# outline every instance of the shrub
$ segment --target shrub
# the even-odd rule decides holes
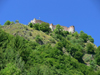
[[[19,23],[19,20],[14,21],[17,23]]]
[[[55,40],[52,38],[49,39],[51,43],[55,43]]]
[[[77,40],[78,38],[78,32],[76,32],[72,34]]]
[[[92,54],[94,54],[94,49],[95,49],[91,43],[87,43],[86,48],[87,53]]]
[[[80,33],[80,36],[78,36],[84,40],[84,42],[87,42],[88,36],[89,35],[85,34],[82,30]]]
[[[39,29],[40,30],[44,32],[50,32],[52,30],[49,28],[49,24],[44,22],[40,24]]]
[[[43,44],[42,39],[40,36],[41,35],[37,35],[35,39],[37,43],[42,44]]]
[[[3,24],[6,25],[10,25],[12,23],[8,20]]]
[[[32,25],[33,28],[37,30],[39,30],[40,23],[39,25],[39,23],[35,23],[37,24]]]
[[[89,41],[93,43],[94,43],[94,40],[89,34],[88,39]]]
[[[32,29],[33,25],[32,22],[31,24],[30,22],[29,27],[31,27]]]
[[[54,29],[54,33],[57,34],[62,34],[63,32],[63,26],[62,28],[59,24],[55,26],[57,27]]]
[[[29,35],[32,36],[32,33],[30,31]]]

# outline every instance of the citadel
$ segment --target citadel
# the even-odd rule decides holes
[[[76,32],[75,31],[75,27],[73,26],[68,27],[64,26],[60,26],[64,28],[63,30],[68,31],[72,33]],[[33,20],[32,19],[30,23],[35,24],[36,23],[40,23],[40,24],[45,21],[37,20],[35,17]],[[56,28],[56,25],[53,25],[52,23],[48,25],[50,26],[48,27],[50,27],[52,31]],[[47,23],[46,21],[45,23]]]

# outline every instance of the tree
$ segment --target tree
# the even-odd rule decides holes
[[[87,43],[86,48],[87,53],[92,54],[94,54],[94,51],[95,49],[91,43]]]
[[[95,59],[98,65],[100,66],[100,45],[96,50]]]
[[[56,29],[54,29],[54,33],[58,34],[62,34],[63,32],[63,27],[62,27],[58,24],[57,26],[56,24]]]
[[[15,64],[9,63],[8,63],[5,68],[0,71],[0,74],[3,75],[13,75],[11,74],[16,75],[20,75],[21,71],[21,70],[17,68]]]
[[[82,30],[80,33],[80,36],[78,36],[84,40],[84,42],[87,42],[88,36],[89,35],[85,34]]]
[[[67,31],[63,31],[63,36],[67,37],[66,36],[70,33]]]
[[[17,23],[19,23],[19,20],[14,21]]]
[[[11,24],[11,25],[16,23],[12,21]]]
[[[37,23],[33,25],[33,28],[37,30],[39,30],[39,28],[40,24],[38,23]]]
[[[56,48],[60,50],[62,50],[63,46],[64,45],[60,42],[57,42],[56,44]]]
[[[44,32],[50,32],[52,30],[49,28],[49,24],[44,22],[42,22],[39,26],[39,30],[43,31]]]
[[[93,43],[94,43],[94,40],[89,34],[88,39],[89,41]]]
[[[32,22],[31,24],[30,22],[29,27],[31,27],[32,29],[33,25]]]
[[[76,32],[71,35],[75,36],[76,40],[78,37],[78,32]]]
[[[10,25],[12,23],[8,20],[3,24],[6,25]]]

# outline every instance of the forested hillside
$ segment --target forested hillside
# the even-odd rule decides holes
[[[38,24],[38,23],[33,25],[31,22],[29,25],[25,25],[21,24],[17,21],[18,23],[15,24],[14,22],[6,21],[4,25],[0,26],[0,75],[100,75],[100,45],[98,48],[94,43],[94,39],[89,35],[88,35],[82,31],[81,30],[79,34],[76,30],[75,33],[71,33],[67,31],[63,31],[63,28],[59,25],[57,25],[55,30],[53,31],[49,28],[49,24],[45,23]]]

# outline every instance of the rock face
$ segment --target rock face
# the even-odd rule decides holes
[[[67,27],[65,26],[61,26],[63,27],[65,31],[70,31],[68,32],[74,33],[75,31],[75,27],[73,26]],[[36,23],[40,23],[40,24],[45,21],[37,20],[35,17],[33,20],[32,19],[30,23],[35,24]],[[56,25],[53,25],[52,23],[48,25],[50,26],[48,27],[50,27],[52,31],[56,28]]]

